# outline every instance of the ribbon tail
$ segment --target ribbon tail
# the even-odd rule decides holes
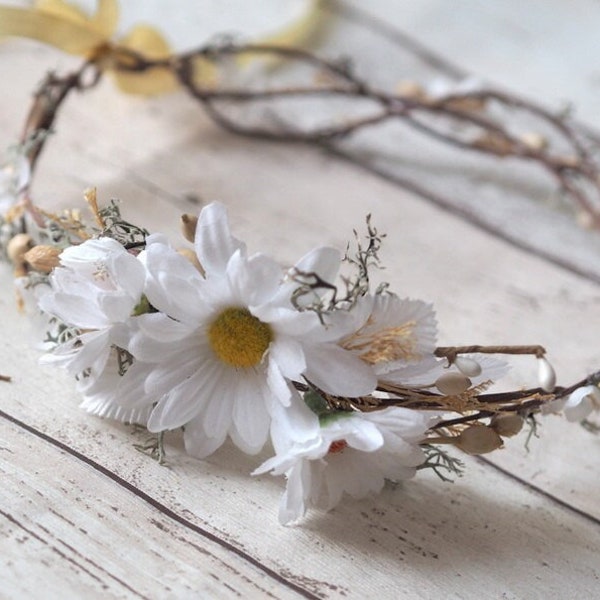
[[[52,14],[45,14],[35,10],[22,9],[14,7],[0,6],[0,37],[9,36],[26,37],[49,45],[68,53],[83,56],[90,56],[94,50],[103,45],[106,41],[105,37],[84,24],[73,22]]]

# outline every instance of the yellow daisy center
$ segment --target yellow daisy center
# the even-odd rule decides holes
[[[245,308],[227,308],[220,313],[210,325],[208,331],[209,340],[213,351],[222,362],[234,367],[252,367],[260,363],[273,338],[272,330],[269,325],[262,322],[254,316]]]

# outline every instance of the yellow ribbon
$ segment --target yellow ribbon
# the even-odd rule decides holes
[[[103,60],[98,63],[100,68],[111,71],[118,87],[126,93],[152,95],[173,91],[178,85],[176,78],[167,68],[157,68],[139,73],[118,71],[119,51],[133,50],[148,59],[164,59],[171,55],[169,44],[157,29],[144,25],[136,25],[123,37],[117,40],[113,39],[117,26],[119,13],[118,0],[98,0],[95,14],[89,16],[65,0],[37,0],[33,8],[27,9],[5,6],[0,6],[0,37],[5,36],[27,37],[55,47],[65,52],[91,59],[101,56]],[[293,23],[262,42],[266,44],[295,45],[307,36],[316,24],[319,0],[307,0],[307,10]],[[198,57],[199,66],[193,70],[205,85],[214,82],[216,75],[214,67]]]

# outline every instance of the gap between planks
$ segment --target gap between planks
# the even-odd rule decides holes
[[[149,494],[143,491],[111,470],[67,444],[12,416],[0,409],[0,418],[11,423],[19,428],[51,445],[90,467],[122,488],[148,504],[155,509],[170,519],[189,530],[222,547],[264,573],[268,577],[285,587],[310,600],[318,600],[319,596],[312,593],[308,590],[287,579],[277,572],[262,563],[257,559],[226,540],[190,521],[167,506]]]

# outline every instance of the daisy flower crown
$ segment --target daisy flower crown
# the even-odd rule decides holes
[[[567,387],[556,386],[554,371],[541,346],[437,346],[434,307],[420,300],[399,297],[386,284],[372,290],[370,272],[379,266],[379,251],[385,237],[367,217],[366,234],[357,236],[344,253],[333,247],[318,247],[286,269],[266,254],[253,253],[231,232],[226,207],[216,201],[204,207],[198,215],[183,215],[181,225],[187,246],[180,248],[164,237],[123,220],[116,202],[99,207],[94,189],[85,193],[92,215],[87,223],[76,210],[51,215],[33,202],[29,190],[36,162],[60,106],[69,91],[93,85],[99,76],[95,57],[70,78],[49,77],[36,95],[23,140],[2,168],[0,179],[0,250],[13,267],[20,306],[35,320],[44,352],[41,362],[62,367],[73,376],[85,411],[106,418],[142,426],[157,437],[148,448],[160,461],[164,460],[163,432],[181,429],[187,453],[205,459],[229,440],[243,452],[254,456],[267,447],[273,455],[253,470],[254,475],[270,473],[287,479],[278,517],[284,525],[301,518],[309,507],[331,509],[347,494],[358,499],[381,490],[386,481],[402,481],[429,467],[444,480],[461,473],[460,451],[474,456],[494,451],[526,425],[532,433],[540,415],[563,412],[567,420],[597,427],[588,417],[600,408],[599,372]],[[504,356],[530,354],[538,365],[538,380],[531,388],[501,393],[488,389],[508,371]],[[127,64],[129,69],[142,68],[141,57]]]

